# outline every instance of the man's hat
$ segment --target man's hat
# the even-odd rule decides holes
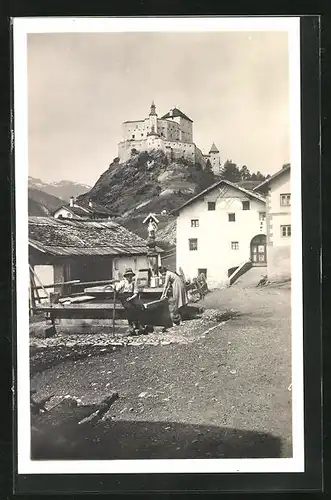
[[[135,274],[131,268],[130,268],[126,269],[126,270],[123,275],[124,277],[129,276],[135,276]]]

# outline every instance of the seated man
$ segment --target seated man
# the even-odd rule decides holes
[[[143,310],[143,304],[139,300],[139,292],[135,275],[131,268],[128,268],[125,272],[122,280],[115,285],[115,289],[118,294],[121,301],[127,313],[128,320],[130,327],[130,334],[138,334],[145,330],[145,326],[141,325],[139,318],[142,314],[139,312]]]

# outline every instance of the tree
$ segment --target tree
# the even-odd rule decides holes
[[[245,165],[243,165],[240,170],[241,181],[242,180],[250,180],[251,176],[250,172],[247,166]]]
[[[240,181],[241,179],[241,175],[240,171],[235,163],[232,162],[232,160],[226,160],[223,167],[221,174],[221,178],[235,183]]]
[[[265,177],[259,170],[256,174],[256,180],[262,182],[265,180]]]

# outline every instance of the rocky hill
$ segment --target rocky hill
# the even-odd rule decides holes
[[[111,210],[121,214],[125,218],[131,218],[151,212],[159,214],[165,209],[168,213],[211,184],[216,180],[211,170],[203,170],[199,164],[194,164],[184,159],[170,161],[162,151],[156,150],[134,154],[129,160],[121,164],[116,159],[100,177],[93,188],[85,194],[78,197],[78,201],[84,201],[90,199]]]
[[[68,203],[71,196],[75,197],[90,190],[92,188],[87,185],[74,182],[73,181],[63,180],[57,182],[47,183],[37,178],[29,177],[29,188],[39,190],[56,197]]]

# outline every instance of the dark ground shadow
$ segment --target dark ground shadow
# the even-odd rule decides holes
[[[32,428],[31,458],[38,460],[56,459],[69,460],[149,459],[190,459],[213,458],[275,458],[290,456],[288,450],[282,450],[281,439],[272,435],[236,429],[211,426],[193,425],[171,422],[128,421],[110,420],[94,424],[90,423],[78,425],[78,421],[73,418],[68,421],[62,422],[55,425],[49,424],[45,425],[39,424]]]

